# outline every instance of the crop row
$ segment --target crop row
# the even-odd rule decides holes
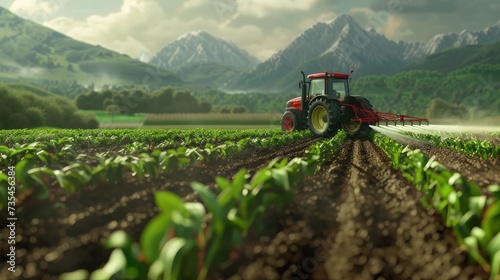
[[[122,149],[118,151],[118,154],[130,155],[131,154],[136,155],[142,153],[148,153],[154,150],[165,150],[183,147],[199,147],[216,146],[224,144],[236,142],[240,145],[248,145],[252,147],[271,148],[287,142],[303,139],[312,135],[307,131],[282,134],[274,134],[269,131],[264,130],[259,132],[255,130],[246,131],[242,130],[232,134],[222,130],[199,130],[195,138],[192,131],[176,131],[177,133],[173,134],[169,130],[164,136],[164,140],[153,146],[146,138],[135,135],[129,136],[139,140],[124,144]],[[0,168],[5,168],[14,165],[30,154],[45,165],[49,165],[54,162],[69,162],[75,159],[80,154],[76,152],[78,144],[88,138],[97,139],[90,136],[75,135],[71,136],[64,136],[60,138],[53,138],[47,141],[40,140],[33,142],[20,144],[16,143],[9,147],[0,145]],[[70,134],[76,130],[69,130]],[[96,140],[97,144],[101,140]],[[67,130],[61,130],[67,132]]]
[[[263,224],[263,214],[270,209],[281,210],[292,200],[295,188],[303,177],[313,175],[318,164],[323,160],[321,154],[332,153],[332,148],[338,147],[345,138],[345,133],[339,133],[335,138],[316,142],[303,158],[285,159],[279,161],[273,160],[265,167],[260,169],[252,176],[244,169],[239,170],[232,180],[221,177],[216,177],[217,195],[206,186],[195,182],[191,184],[193,191],[197,192],[202,202],[185,202],[173,192],[155,192],[155,201],[161,212],[148,223],[141,235],[140,242],[136,243],[122,231],[114,232],[109,238],[105,246],[113,250],[109,260],[104,267],[91,273],[89,279],[110,279],[114,278],[141,279],[205,279],[211,269],[227,264],[243,242],[251,227],[261,228]],[[61,279],[86,278],[90,275],[88,271],[78,270],[64,275]]]
[[[409,132],[402,133],[417,139],[423,140],[431,143],[436,146],[452,149],[464,154],[479,157],[484,159],[488,159],[494,157],[500,157],[500,146],[496,146],[492,145],[489,141],[485,140],[471,139],[466,139],[459,137],[443,137],[438,135],[432,134],[424,134]]]
[[[0,159],[1,167],[6,169],[11,166],[15,166],[15,174],[17,183],[16,194],[29,194],[41,199],[47,198],[49,194],[49,185],[54,181],[69,193],[92,187],[107,181],[118,182],[122,180],[123,172],[127,170],[140,179],[147,177],[159,178],[160,174],[170,172],[189,165],[194,165],[199,162],[209,162],[218,158],[233,156],[249,148],[270,148],[282,145],[305,137],[306,133],[290,133],[285,137],[244,138],[236,142],[227,141],[223,144],[216,146],[207,143],[203,148],[194,147],[190,148],[182,147],[175,149],[156,149],[151,152],[147,152],[143,144],[139,143],[133,144],[134,150],[128,154],[109,157],[105,157],[101,155],[88,155],[76,153],[72,146],[63,142],[57,142],[64,146],[58,150],[57,146],[50,142],[37,142],[29,144],[17,145],[13,149],[5,146],[0,146]],[[6,173],[0,173],[0,210],[4,208],[8,196],[7,189],[9,177]],[[95,167],[84,162],[98,158],[98,163]],[[67,162],[62,168],[51,168],[50,164],[60,165]]]
[[[486,271],[490,271],[491,279],[500,274],[500,185],[492,185],[488,187],[489,194],[485,195],[478,185],[463,178],[457,173],[451,171],[441,164],[434,160],[434,157],[428,158],[418,150],[413,150],[404,147],[392,139],[377,133],[373,137],[373,141],[385,151],[387,155],[391,158],[395,168],[401,170],[405,178],[416,186],[423,194],[423,204],[428,207],[432,206],[440,213],[446,222],[446,226],[451,227],[459,243],[464,245],[471,257],[483,267]]]
[[[198,129],[187,130],[177,129],[139,129],[135,130],[129,129],[94,129],[90,130],[82,129],[40,129],[0,130],[0,141],[3,145],[12,146],[17,143],[22,144],[37,142],[50,142],[69,141],[75,144],[93,147],[104,145],[108,146],[135,142],[152,143],[157,144],[162,143],[166,144],[171,143],[175,146],[202,146],[208,143],[223,143],[226,141],[235,141],[239,139],[251,137],[265,137],[280,136],[285,137],[286,133],[276,129],[247,129],[243,130],[203,129]]]

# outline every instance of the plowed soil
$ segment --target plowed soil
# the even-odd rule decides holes
[[[479,267],[468,264],[466,255],[461,251],[450,231],[445,228],[441,219],[436,213],[421,206],[419,194],[394,170],[385,154],[370,141],[347,140],[329,163],[321,167],[314,176],[307,179],[299,186],[297,195],[283,214],[267,213],[265,231],[252,231],[234,264],[228,268],[210,273],[210,279],[474,279],[487,279],[487,275]],[[107,261],[110,252],[101,248],[102,244],[113,230],[124,229],[137,241],[142,229],[157,212],[154,202],[154,192],[160,190],[173,191],[186,200],[197,199],[188,184],[194,180],[212,187],[216,175],[230,177],[243,166],[252,172],[266,165],[276,157],[292,157],[303,156],[305,151],[316,139],[307,139],[275,150],[251,150],[237,158],[189,168],[162,176],[158,179],[139,182],[129,174],[124,174],[125,178],[121,184],[105,184],[70,197],[57,189],[51,201],[32,203],[27,202],[24,209],[18,213],[17,233],[16,274],[20,279],[55,279],[62,273],[83,268],[92,271],[100,267]],[[6,256],[2,253],[0,278],[7,279],[14,275],[6,271]],[[3,212],[1,236],[7,236],[5,218]],[[1,242],[2,252],[6,251],[7,242]]]
[[[281,227],[277,233],[259,238],[257,246],[247,246],[245,259],[232,275],[220,275],[220,278],[239,279],[488,279],[480,267],[468,265],[467,257],[457,245],[452,233],[443,226],[443,221],[433,210],[425,209],[421,206],[419,193],[403,179],[399,173],[391,169],[389,160],[381,150],[369,141],[350,140],[345,142],[329,164],[325,166],[313,177],[305,181],[295,199],[288,209],[286,215],[279,218],[277,222]]]

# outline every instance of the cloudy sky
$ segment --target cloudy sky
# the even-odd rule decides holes
[[[351,14],[362,27],[373,26],[390,38],[411,41],[426,41],[437,33],[454,32],[465,29],[474,30],[481,30],[500,21],[500,1],[495,0],[307,0],[64,0],[0,0],[0,5],[19,15],[37,22],[79,40],[94,44],[99,44],[110,49],[136,57],[143,52],[154,54],[167,44],[186,32],[198,30],[203,30],[221,38],[232,41],[263,61],[289,43],[298,35],[317,21],[329,21],[341,14]]]

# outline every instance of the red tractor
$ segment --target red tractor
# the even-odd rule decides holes
[[[372,105],[367,99],[360,96],[351,95],[349,88],[350,74],[331,72],[317,73],[308,75],[308,82],[303,71],[302,74],[302,79],[299,84],[302,91],[301,96],[292,99],[287,102],[285,112],[282,117],[281,124],[282,130],[289,131],[303,130],[309,128],[315,136],[326,137],[330,137],[336,134],[339,129],[344,129],[348,136],[364,138],[369,136],[371,129],[370,125],[377,125],[381,122],[390,123],[404,122],[419,123],[425,122],[429,123],[427,119],[398,114],[387,113],[374,111]],[[351,75],[353,71],[351,68]]]

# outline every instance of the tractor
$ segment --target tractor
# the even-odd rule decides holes
[[[309,128],[313,135],[320,137],[329,137],[334,136],[341,128],[345,131],[349,137],[362,138],[368,137],[371,131],[370,125],[378,125],[381,121],[386,123],[393,122],[395,124],[402,121],[403,125],[408,121],[412,126],[414,122],[420,123],[425,122],[429,123],[427,119],[398,114],[387,113],[374,111],[372,105],[366,98],[350,94],[349,84],[351,76],[354,70],[351,69],[350,74],[331,72],[327,72],[311,74],[307,76],[308,80],[302,71],[302,79],[299,83],[299,88],[301,88],[301,96],[291,99],[286,103],[285,110],[281,120],[281,128],[285,131],[292,131],[303,130]]]

